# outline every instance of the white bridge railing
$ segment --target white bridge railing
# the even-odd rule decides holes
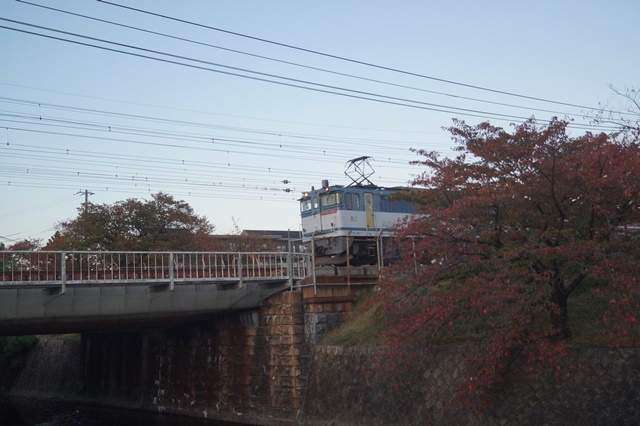
[[[7,284],[61,284],[104,283],[168,282],[173,286],[174,282],[215,281],[274,280],[299,280],[312,275],[312,260],[310,254],[274,252],[113,252],[88,251],[0,251],[0,286]]]

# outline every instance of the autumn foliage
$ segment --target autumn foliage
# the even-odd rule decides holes
[[[122,251],[160,251],[167,250],[190,251],[209,250],[211,242],[210,235],[214,228],[205,217],[198,216],[190,205],[184,201],[174,199],[171,195],[160,193],[153,195],[150,200],[129,199],[111,204],[92,204],[79,208],[77,218],[61,222],[57,226],[57,232],[46,245],[46,250],[99,250]]]
[[[585,286],[608,305],[601,321],[610,325],[611,344],[620,345],[637,339],[640,302],[639,232],[640,218],[640,149],[637,140],[615,134],[585,134],[574,137],[567,132],[568,122],[555,119],[543,126],[532,119],[508,131],[485,122],[474,127],[457,120],[449,130],[457,146],[457,156],[448,158],[425,150],[414,151],[421,159],[414,163],[426,169],[412,184],[418,188],[410,197],[420,205],[420,214],[407,221],[398,238],[406,255],[395,274],[403,278],[386,282],[376,300],[387,317],[391,319],[388,337],[394,348],[410,348],[413,354],[425,353],[430,345],[454,342],[464,345],[465,373],[460,385],[462,400],[480,407],[499,383],[510,362],[517,358],[525,361],[532,374],[561,373],[558,361],[564,352],[564,344],[571,336],[572,325],[569,307],[573,293]]]

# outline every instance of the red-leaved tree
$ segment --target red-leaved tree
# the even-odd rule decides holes
[[[182,200],[177,200],[169,194],[159,193],[152,195],[150,200],[129,199],[111,204],[90,204],[78,210],[78,215],[75,219],[61,222],[57,226],[57,231],[47,244],[46,250],[82,250],[159,251],[166,250],[197,251],[210,249],[210,235],[214,228],[205,217],[197,215],[189,204]]]
[[[16,242],[8,247],[8,250],[15,251],[33,251],[40,250],[42,246],[40,239],[25,239],[20,241]]]
[[[391,316],[389,336],[395,347],[412,347],[414,355],[435,341],[465,342],[465,373],[461,383],[462,397],[467,402],[481,406],[515,356],[525,359],[533,372],[557,371],[564,341],[571,336],[570,297],[576,289],[588,282],[609,305],[604,319],[612,324],[612,341],[619,345],[631,337],[637,337],[640,302],[638,226],[640,222],[640,147],[637,140],[604,134],[568,135],[567,122],[555,119],[543,126],[532,119],[508,131],[485,122],[474,127],[457,120],[449,130],[457,146],[457,156],[449,158],[423,150],[414,150],[422,158],[414,163],[427,168],[412,184],[423,189],[412,194],[413,201],[420,205],[420,214],[408,221],[400,231],[406,256],[397,273],[403,278],[385,283],[377,299],[386,315]]]

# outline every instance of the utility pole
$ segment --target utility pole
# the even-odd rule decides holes
[[[88,189],[87,189],[83,191],[81,190],[75,194],[73,195],[80,195],[84,194],[85,198],[84,205],[84,213],[86,214],[88,207],[88,198],[90,195],[94,195],[94,193],[89,191]]]

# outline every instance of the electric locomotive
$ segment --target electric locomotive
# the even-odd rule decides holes
[[[346,264],[348,259],[351,265],[383,264],[384,247],[389,247],[385,243],[393,234],[393,227],[402,219],[412,214],[415,209],[414,204],[408,201],[390,199],[391,195],[399,191],[407,191],[405,187],[396,187],[386,188],[375,185],[368,179],[373,173],[367,171],[369,157],[361,157],[347,162],[348,167],[345,173],[353,181],[349,186],[331,185],[323,179],[321,188],[304,192],[300,200],[302,236],[304,242],[315,255],[316,264],[328,264],[339,265]]]

